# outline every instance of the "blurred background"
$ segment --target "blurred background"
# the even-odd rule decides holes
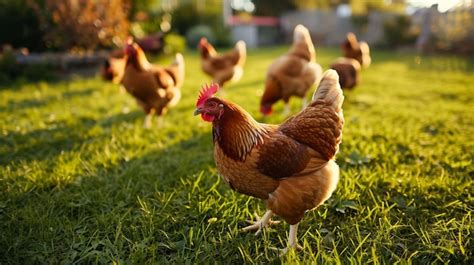
[[[341,43],[347,32],[355,32],[359,39],[367,41],[371,47],[405,49],[412,49],[423,53],[444,52],[460,54],[474,54],[474,9],[472,0],[447,0],[441,1],[425,0],[281,0],[116,0],[0,0],[0,81],[22,74],[33,72],[37,75],[42,75],[36,70],[27,70],[33,65],[40,65],[43,70],[49,67],[67,69],[73,66],[94,64],[102,61],[110,50],[120,48],[127,36],[132,35],[145,51],[158,54],[169,54],[195,48],[200,37],[204,36],[219,47],[226,47],[241,39],[247,42],[248,48],[282,44],[290,41],[294,26],[301,23],[308,27],[316,46],[333,46]]]

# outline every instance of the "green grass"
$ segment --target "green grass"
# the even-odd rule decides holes
[[[0,264],[17,263],[163,263],[267,263],[281,260],[270,247],[284,247],[289,226],[284,223],[269,229],[259,236],[238,231],[255,212],[262,214],[266,208],[258,200],[232,192],[218,177],[212,156],[211,125],[192,115],[200,84],[210,81],[200,70],[197,53],[186,53],[187,72],[182,101],[168,113],[161,128],[142,129],[144,115],[129,95],[119,93],[118,87],[95,78],[49,83],[29,83],[0,88]],[[331,199],[317,210],[307,213],[300,226],[298,237],[305,250],[281,258],[282,262],[375,263],[474,263],[472,242],[474,123],[473,60],[448,56],[426,56],[388,51],[373,51],[373,65],[362,73],[362,83],[353,91],[345,92],[344,112],[346,120],[343,142],[337,160],[341,168],[341,179]],[[250,51],[242,81],[226,88],[225,97],[243,106],[259,120],[258,104],[266,69],[272,60],[285,51],[286,47]],[[335,49],[318,49],[318,59],[324,68],[340,53]],[[283,103],[278,103],[273,116],[264,121],[274,123],[282,122]],[[300,108],[300,100],[294,99],[291,104],[294,113]]]

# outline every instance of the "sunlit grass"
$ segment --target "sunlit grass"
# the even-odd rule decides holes
[[[266,263],[280,259],[270,247],[284,247],[289,225],[281,224],[257,236],[238,231],[255,212],[262,214],[266,208],[255,199],[234,193],[219,180],[213,160],[210,125],[192,115],[200,84],[210,80],[201,72],[197,53],[186,53],[185,57],[187,74],[181,103],[169,112],[160,128],[142,129],[144,115],[130,96],[119,93],[118,87],[97,79],[75,79],[68,82],[25,84],[0,87],[0,263],[55,263],[122,262],[135,264],[168,262],[179,263],[214,262],[230,264],[243,262]],[[392,263],[396,262],[433,263],[472,263],[473,248],[472,244],[473,178],[474,122],[473,61],[449,56],[420,56],[389,51],[374,51],[372,66],[363,72],[361,86],[345,93],[344,111],[346,122],[342,146],[337,160],[341,168],[341,180],[333,197],[317,211],[307,213],[301,224],[298,237],[305,250],[283,257],[284,261],[347,263]],[[257,109],[266,70],[273,59],[285,51],[285,47],[250,50],[243,80],[226,88],[224,97],[241,105],[261,121],[276,123],[283,121],[283,104],[277,104],[274,116],[263,120]],[[340,54],[337,49],[317,49],[318,61],[325,67]],[[301,102],[292,100],[293,113],[299,110]],[[162,62],[167,63],[172,59],[166,58]]]

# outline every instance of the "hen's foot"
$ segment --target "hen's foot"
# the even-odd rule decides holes
[[[290,229],[288,239],[288,245],[286,248],[282,249],[274,248],[270,248],[279,251],[280,251],[280,256],[286,255],[287,254],[289,250],[293,249],[294,250],[301,250],[303,249],[301,245],[298,244],[297,240],[297,236],[298,224],[294,224],[296,225],[290,225]]]
[[[265,227],[271,226],[271,225],[280,223],[280,221],[272,221],[271,218],[273,214],[272,210],[267,210],[267,211],[261,219],[257,214],[254,214],[257,221],[247,220],[251,225],[243,228],[242,230],[245,231],[256,231],[255,235],[258,235],[262,230]]]
[[[278,255],[282,256],[286,255],[288,252],[292,250],[299,251],[303,250],[303,248],[300,244],[296,244],[296,246],[289,246],[285,248],[281,249],[282,248],[270,247],[269,249],[280,252],[280,254]]]

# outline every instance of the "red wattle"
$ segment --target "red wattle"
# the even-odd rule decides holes
[[[204,121],[211,122],[213,121],[215,117],[212,115],[210,115],[206,113],[202,113],[201,116],[201,117]]]

